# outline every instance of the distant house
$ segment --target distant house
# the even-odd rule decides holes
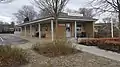
[[[71,38],[73,37],[77,38],[78,36],[81,37],[89,37],[93,38],[94,36],[94,23],[97,19],[90,18],[81,16],[71,16],[66,13],[67,14],[61,14],[58,19],[58,23],[57,28],[58,26],[57,31],[57,33],[55,33],[56,28],[55,26],[54,17],[46,17],[34,20],[35,21],[30,21],[27,23],[23,23],[17,26],[20,26],[22,31],[21,32],[22,35],[27,36],[31,36],[31,37],[35,35],[37,33],[39,38],[41,39],[42,37],[53,40],[55,39],[55,35],[57,35],[58,38],[71,37]],[[44,32],[44,36],[43,34]]]
[[[93,26],[95,26],[94,29],[95,27],[94,33],[95,31],[95,36],[100,37],[111,37],[111,23],[97,23]],[[116,27],[113,25],[114,27],[113,26],[114,37],[118,37],[119,35],[119,33]]]
[[[0,24],[0,33],[14,33],[14,25],[10,24]]]

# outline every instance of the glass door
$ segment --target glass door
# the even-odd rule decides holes
[[[71,30],[70,23],[67,23],[66,26],[66,36],[67,38],[71,37]]]

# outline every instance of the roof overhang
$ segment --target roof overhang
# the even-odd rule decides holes
[[[50,17],[48,18],[40,19],[32,21],[28,23],[25,23],[17,25],[18,26],[22,26],[31,24],[38,23],[42,23],[42,21],[53,20],[54,18],[55,17]],[[76,21],[87,21],[94,22],[98,20],[96,19],[79,19],[67,18],[58,18],[58,20],[63,20]]]
[[[66,18],[57,18],[60,20],[66,20],[77,21],[92,21],[90,22],[94,21],[93,22],[97,21],[97,19],[78,19]]]
[[[40,24],[40,22],[53,19],[53,17],[49,17],[51,18],[48,18],[37,20],[26,23],[20,24],[17,26],[22,26],[31,24],[38,23],[39,22]]]

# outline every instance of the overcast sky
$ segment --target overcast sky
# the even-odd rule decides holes
[[[8,4],[4,4],[0,3],[0,20],[8,22],[12,22],[10,21],[14,20],[14,19],[12,14],[17,12],[23,5],[31,5],[30,0],[17,0],[13,1],[13,2]],[[70,0],[66,7],[66,8],[75,9],[76,10],[81,7],[86,7],[86,6],[88,2],[88,0]]]

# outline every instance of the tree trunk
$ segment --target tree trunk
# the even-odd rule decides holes
[[[119,0],[117,0],[118,10],[118,16],[119,22],[118,22],[119,34],[119,38],[120,36],[120,4]]]
[[[119,22],[118,22],[119,34],[119,39],[120,37],[120,12],[119,10],[118,18]]]

